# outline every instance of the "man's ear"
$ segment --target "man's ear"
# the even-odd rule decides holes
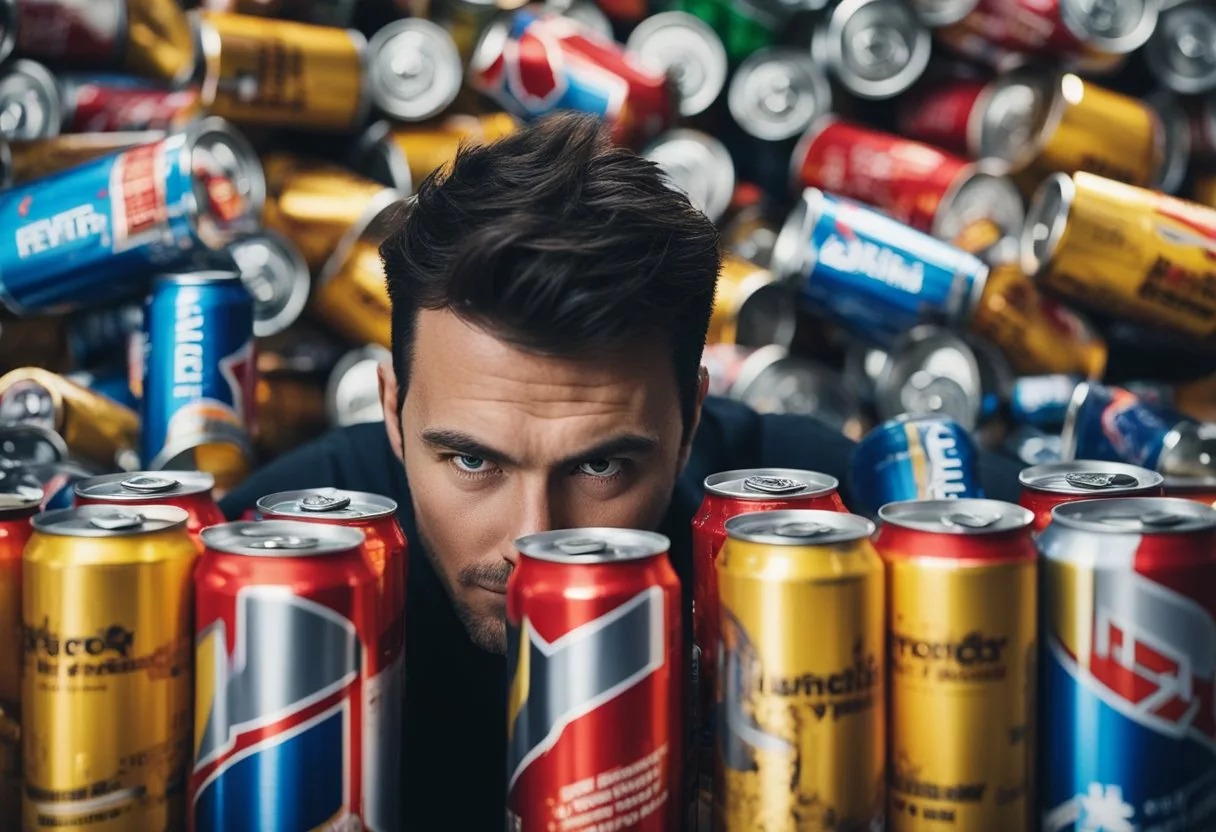
[[[402,427],[401,422],[401,404],[398,387],[392,369],[384,363],[380,363],[377,369],[379,393],[383,411],[386,431],[392,448],[397,458],[403,461]]]
[[[703,405],[708,394],[709,382],[709,374],[706,366],[701,366],[699,370],[698,387],[695,405],[690,422],[685,432],[683,445],[680,452],[679,469],[682,471],[686,465],[690,456],[694,437],[699,425]]]

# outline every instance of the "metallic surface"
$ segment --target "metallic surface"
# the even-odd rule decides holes
[[[1104,498],[1141,497],[1159,496],[1163,494],[1163,477],[1154,471],[1125,463],[1080,459],[1037,465],[1024,469],[1019,474],[1021,489],[1019,504],[1034,513],[1033,530],[1038,534],[1050,524],[1054,507],[1064,503]]]
[[[672,77],[679,93],[679,110],[682,117],[689,118],[707,111],[719,97],[726,84],[728,69],[727,56],[721,40],[711,27],[695,16],[686,12],[672,11],[650,15],[635,27],[624,47],[653,70]]]
[[[55,77],[41,64],[28,60],[18,59],[7,64],[0,76],[0,105],[6,116],[0,128],[0,139],[30,140],[55,136],[59,133],[62,119],[62,103]]]
[[[12,141],[8,143],[9,160],[4,185],[22,184],[110,154],[137,146],[153,143],[164,136],[160,131],[136,131],[103,133],[69,134],[48,138]]]
[[[954,420],[943,416],[922,416],[891,419],[870,431],[855,448],[851,462],[851,488],[861,507],[873,513],[891,501],[974,498],[983,496],[976,468],[978,452],[974,441],[966,430]]]
[[[751,53],[733,73],[728,90],[728,108],[735,123],[747,134],[765,141],[781,141],[792,139],[810,129],[815,122],[832,110],[831,88],[826,76],[806,51],[792,48],[771,47]]]
[[[162,84],[124,75],[94,74],[61,74],[58,80],[63,99],[64,121],[62,128],[65,133],[85,133],[179,129],[200,114],[199,95],[196,89],[171,89]]]
[[[311,275],[301,253],[294,243],[277,233],[264,230],[233,243],[227,250],[238,270],[247,290],[254,300],[254,335],[260,338],[273,335],[286,329],[297,321],[307,304],[311,287]]]
[[[21,800],[21,687],[23,634],[22,621],[22,556],[27,542],[32,533],[30,518],[38,511],[41,492],[37,489],[0,483],[0,818],[15,819],[20,816]]]
[[[1144,55],[1148,68],[1162,84],[1180,94],[1200,94],[1216,90],[1216,8],[1204,0],[1185,0],[1170,3],[1161,12],[1158,24],[1144,49]]]
[[[438,115],[454,101],[461,88],[463,64],[452,37],[440,26],[426,19],[411,18],[392,21],[377,30],[368,45],[367,74],[370,97],[379,110],[394,118],[405,121],[422,121]]]
[[[669,187],[686,195],[693,206],[715,223],[720,221],[729,207],[736,185],[735,169],[730,152],[720,140],[704,132],[681,128],[667,131],[643,149],[641,155],[657,164]]]
[[[1000,67],[1012,53],[1045,53],[1057,56],[1120,55],[1134,51],[1148,40],[1158,22],[1159,0],[1111,0],[1101,3],[1077,0],[981,0],[971,13],[957,23],[940,29],[941,38],[958,52]]]
[[[876,379],[874,390],[874,408],[879,419],[885,420],[904,415],[941,415],[953,418],[967,430],[974,430],[984,414],[985,399],[998,393],[987,385],[976,350],[965,340],[942,327],[925,324],[912,328],[896,342]]]
[[[170,505],[185,510],[188,516],[186,528],[201,550],[200,534],[203,528],[225,522],[225,518],[215,501],[212,493],[215,483],[214,477],[207,473],[196,471],[177,471],[173,472],[142,472],[105,475],[77,482],[74,487],[76,505],[113,505],[125,507],[135,507],[143,505]]]
[[[707,343],[730,343],[748,346],[760,346],[768,344],[787,346],[792,342],[796,326],[796,318],[793,298],[787,287],[779,283],[771,272],[733,254],[725,254],[722,259],[707,339]]]
[[[827,17],[815,30],[811,54],[828,68],[846,90],[860,97],[870,99],[887,99],[906,91],[917,81],[927,68],[931,52],[931,33],[917,18],[911,8],[899,0],[844,0],[835,6]]]
[[[478,116],[453,115],[434,125],[402,126],[383,121],[369,127],[360,140],[355,164],[363,174],[404,194],[411,194],[425,178],[451,164],[460,146],[487,144],[515,132],[519,123],[508,113],[492,113]]]

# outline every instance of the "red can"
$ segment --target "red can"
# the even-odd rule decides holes
[[[1037,534],[1049,525],[1053,508],[1060,504],[1091,499],[1125,497],[1150,497],[1163,495],[1163,477],[1159,473],[1126,463],[1088,460],[1074,460],[1028,467],[1019,473],[1021,488],[1019,504],[1034,514],[1033,531]]]
[[[973,162],[910,139],[839,120],[825,119],[802,136],[792,158],[792,175],[796,188],[815,187],[875,206],[897,220],[942,239],[954,240],[969,224],[985,219],[996,225],[1004,238],[1016,238],[1021,232],[1024,216],[1021,197],[1015,185],[990,161]]]
[[[1164,483],[1164,492],[1166,496],[1192,500],[1216,507],[1216,477],[1166,477]]]
[[[513,832],[548,832],[555,829],[625,828],[637,832],[667,832],[681,828],[682,670],[681,587],[667,556],[669,540],[660,534],[622,529],[592,528],[542,532],[515,541],[521,557],[509,580],[507,592],[508,669],[508,766],[507,829]]]
[[[200,113],[200,101],[197,89],[172,90],[138,79],[117,76],[59,75],[64,117],[62,131],[68,133],[82,133],[178,129]]]
[[[76,505],[108,504],[125,506],[140,505],[169,505],[181,508],[188,513],[187,530],[201,548],[200,533],[204,528],[225,522],[225,518],[213,497],[214,479],[211,474],[198,471],[159,471],[153,472],[121,473],[94,477],[77,482],[74,487]]]
[[[947,78],[934,85],[916,89],[916,94],[906,96],[901,100],[896,113],[896,123],[899,134],[928,143],[966,157],[978,159],[984,112],[994,87],[988,80],[973,78]]]
[[[268,820],[302,829],[324,828],[341,818],[344,825],[380,832],[401,829],[400,760],[401,674],[381,661],[379,647],[389,630],[401,628],[381,616],[380,572],[368,557],[364,534],[356,528],[273,520],[222,524],[203,531],[204,551],[196,568],[195,736],[190,787],[190,829],[200,832],[261,828]]]
[[[1061,56],[1097,57],[1128,54],[1148,41],[1156,26],[1159,4],[1155,2],[1136,2],[1094,3],[1083,0],[980,0],[975,8],[959,22],[937,30],[936,35],[957,51],[990,64],[1001,65],[1005,58],[1024,53],[1045,54],[1057,59]]]
[[[20,712],[22,665],[22,560],[24,548],[32,532],[30,519],[39,509],[42,493],[36,488],[19,487],[15,492],[0,493],[0,818],[18,818],[21,808],[20,785],[21,757],[19,716]]]

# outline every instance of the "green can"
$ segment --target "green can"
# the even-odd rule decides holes
[[[787,15],[768,4],[757,3],[753,0],[674,0],[672,8],[696,16],[713,28],[720,36],[731,66],[737,65],[753,53],[774,44]]]

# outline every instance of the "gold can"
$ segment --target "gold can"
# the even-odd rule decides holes
[[[881,828],[884,806],[885,746],[883,619],[883,570],[869,537],[874,525],[861,517],[827,511],[785,510],[736,516],[725,523],[727,538],[716,563],[720,602],[717,745],[714,827],[719,832],[738,832]]]
[[[179,83],[187,82],[194,72],[196,59],[194,35],[189,21],[179,4],[173,0],[126,0],[127,28],[124,68],[136,74],[160,78]]]
[[[1216,208],[1216,174],[1200,175],[1194,183],[1194,197],[1195,201],[1208,207]]]
[[[723,256],[706,343],[711,344],[725,343],[752,346],[775,344],[788,347],[793,340],[797,324],[794,299],[789,289],[778,281],[771,272],[729,252]]]
[[[494,113],[480,116],[466,115],[451,116],[433,126],[405,126],[379,122],[368,129],[360,143],[360,169],[366,175],[405,194],[413,193],[425,178],[451,164],[461,146],[487,144],[510,134],[518,129],[518,121],[508,113]]]
[[[898,502],[880,508],[881,527],[874,544],[885,561],[888,612],[890,800],[886,828],[891,832],[944,829],[1026,832],[1034,828],[1034,723],[1037,592],[1036,553],[1029,531],[1034,516],[1028,509],[993,500],[970,499]]]
[[[3,152],[7,155],[5,186],[19,184],[50,175],[91,160],[137,146],[154,143],[164,138],[164,131],[126,131],[98,133],[66,134],[49,138],[8,142]]]
[[[1024,271],[1035,276],[1040,288],[1119,317],[1157,325],[1194,337],[1205,337],[1216,332],[1216,210],[1086,173],[1052,175],[1039,190],[1031,206],[1021,243],[1021,260]]]
[[[220,12],[198,12],[196,18],[205,69],[201,96],[206,109],[235,123],[345,132],[363,125],[370,107],[365,67],[366,40],[358,31]]]
[[[186,820],[184,785],[191,757],[193,608],[191,574],[197,550],[185,527],[187,512],[170,506],[145,506],[136,511],[113,506],[89,506],[38,514],[24,560],[23,601],[23,758],[25,782],[21,827],[28,832],[68,827],[99,832],[184,829]]]
[[[11,371],[0,378],[0,420],[34,424],[58,433],[74,456],[89,460],[108,468],[116,466],[123,467],[138,447],[140,426],[139,416],[135,412],[107,397],[72,382],[59,375],[38,367],[25,367]]]

